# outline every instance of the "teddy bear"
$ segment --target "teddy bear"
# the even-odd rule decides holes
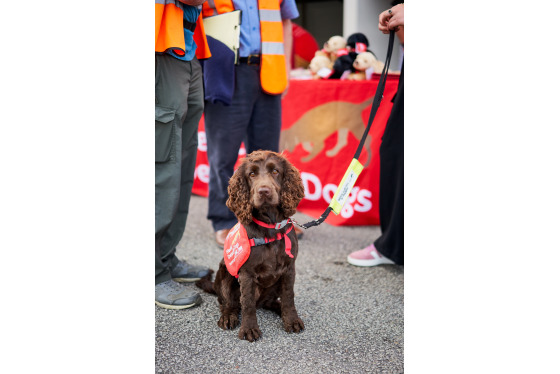
[[[356,71],[348,76],[348,80],[362,80],[369,79],[370,74],[366,74],[370,72],[381,73],[385,64],[378,60],[372,52],[368,51],[359,53],[353,63],[353,67]]]
[[[332,67],[333,65],[329,57],[319,53],[316,53],[315,58],[314,56],[310,62],[309,69],[312,75],[312,79],[316,79],[327,78],[332,74]]]
[[[330,58],[331,62],[333,62],[342,55],[347,54],[346,43],[346,39],[338,35],[336,35],[329,38],[327,42],[325,42],[323,48],[321,52]]]

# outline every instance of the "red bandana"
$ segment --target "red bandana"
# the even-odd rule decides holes
[[[290,258],[294,257],[291,252],[291,242],[289,238],[286,234],[292,230],[293,226],[290,226],[286,233],[277,233],[276,238],[255,238],[249,239],[245,228],[238,222],[229,232],[226,238],[224,246],[224,261],[229,273],[238,279],[238,273],[242,265],[246,262],[249,257],[252,246],[263,245],[276,240],[285,239],[285,252]],[[279,229],[292,222],[289,220],[283,221],[275,225],[262,222],[253,218],[253,221],[263,227]]]
[[[229,273],[237,278],[240,267],[246,262],[250,254],[250,246],[247,233],[244,227],[238,222],[229,232],[226,238],[224,246],[224,260]]]

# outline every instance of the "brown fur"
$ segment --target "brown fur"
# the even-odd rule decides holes
[[[238,280],[229,273],[222,258],[213,284],[209,281],[210,276],[196,284],[206,291],[218,294],[221,316],[217,324],[223,329],[234,329],[239,323],[239,316],[241,312],[241,325],[238,336],[251,342],[259,339],[261,335],[256,316],[256,309],[260,307],[274,311],[281,316],[285,331],[290,332],[303,332],[304,324],[297,314],[294,302],[295,261],[298,253],[298,244],[296,235],[293,229],[287,234],[292,244],[291,252],[295,258],[290,258],[285,252],[285,243],[284,239],[251,248],[251,253],[245,264],[240,268]],[[289,225],[279,230],[265,228],[253,223],[252,217],[267,223],[280,222],[295,214],[297,206],[304,196],[304,190],[299,171],[280,154],[268,151],[255,151],[246,157],[229,181],[227,207],[232,210],[247,232],[249,238],[275,237],[277,232],[285,233],[289,229]]]

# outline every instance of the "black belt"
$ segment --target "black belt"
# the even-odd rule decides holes
[[[239,62],[240,64],[255,65],[259,65],[260,63],[260,55],[251,55],[247,57],[239,57]]]
[[[187,21],[184,19],[183,20],[183,25],[184,29],[188,29],[189,30],[193,33],[196,27],[196,23],[192,23]]]

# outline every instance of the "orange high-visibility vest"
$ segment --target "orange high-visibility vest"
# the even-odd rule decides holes
[[[194,41],[197,45],[196,53],[196,57],[200,60],[201,59],[206,59],[211,57],[211,53],[207,41],[202,20],[202,11],[197,20],[195,29],[193,37]]]
[[[179,56],[185,56],[185,43],[183,25],[183,10],[181,6],[177,5],[175,0],[155,0],[155,52],[164,52],[171,48]],[[197,45],[196,55],[198,59],[209,58],[211,55],[208,46],[202,23],[202,16],[200,15],[197,22],[193,37],[194,40]]]
[[[262,89],[266,92],[272,94],[280,94],[287,88],[287,79],[286,64],[284,52],[283,27],[280,10],[280,4],[281,0],[258,0],[261,35],[261,67],[260,76]],[[203,9],[202,13],[203,17],[207,17],[228,12],[235,10],[232,0],[209,0],[203,4]]]
[[[155,0],[155,52],[164,52],[172,48],[174,52],[181,56],[185,55],[185,44],[183,26],[183,9],[178,5],[176,5],[174,0]]]

